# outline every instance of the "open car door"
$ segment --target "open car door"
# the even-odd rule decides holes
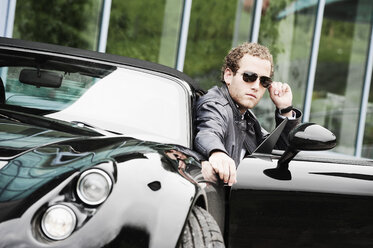
[[[275,151],[271,154],[254,154],[245,158],[241,163],[237,171],[237,183],[232,187],[229,202],[229,213],[227,242],[229,247],[369,247],[373,245],[373,211],[369,211],[373,208],[373,160],[363,160],[340,158],[325,152],[303,152],[293,159],[299,150],[323,150],[333,147],[333,138],[327,130],[317,125],[307,123],[301,125],[290,134],[290,148],[286,151]]]

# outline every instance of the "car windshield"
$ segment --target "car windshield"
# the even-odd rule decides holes
[[[49,55],[16,52],[0,54],[0,74],[5,91],[5,97],[0,95],[0,108],[20,112],[42,116],[75,123],[85,123],[91,126],[110,131],[146,140],[173,143],[188,146],[189,138],[188,99],[187,90],[182,83],[178,80],[162,74],[129,67],[121,67],[89,61],[75,60],[71,58],[56,57]]]

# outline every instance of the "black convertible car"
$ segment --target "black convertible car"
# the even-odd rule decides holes
[[[341,157],[329,152],[314,152],[333,148],[337,139],[331,132],[316,124],[306,123],[299,125],[289,136],[290,147],[285,151],[272,150],[282,126],[275,129],[255,153],[244,158],[238,169],[238,183],[231,187],[205,180],[201,174],[200,155],[192,150],[193,128],[193,104],[203,92],[184,74],[170,68],[140,60],[76,49],[0,37],[0,247],[266,247],[371,247],[373,243],[373,215],[369,211],[373,206],[373,163],[369,160]]]

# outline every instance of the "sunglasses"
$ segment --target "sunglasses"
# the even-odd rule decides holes
[[[258,74],[253,72],[244,72],[243,74],[242,72],[242,77],[245,82],[255,82],[257,80],[258,76]],[[272,83],[272,79],[269,77],[264,76],[260,76],[259,79],[261,84],[264,88],[268,88],[271,84]]]

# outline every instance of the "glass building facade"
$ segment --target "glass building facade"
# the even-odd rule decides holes
[[[147,60],[169,66],[184,72],[193,78],[205,89],[220,84],[220,69],[224,57],[231,48],[245,41],[258,42],[268,47],[274,56],[275,68],[274,80],[291,84],[294,97],[293,105],[304,112],[303,121],[315,122],[326,127],[336,134],[338,143],[334,152],[363,157],[373,158],[373,89],[372,85],[373,52],[373,1],[369,0],[236,0],[232,1],[218,0],[213,1],[201,0],[79,0],[75,1],[57,0],[2,0],[0,4],[0,36],[51,43],[115,54]],[[267,129],[273,129],[273,115],[274,107],[267,94],[255,109],[256,114]]]

